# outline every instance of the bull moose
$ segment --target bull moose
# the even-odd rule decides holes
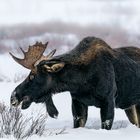
[[[52,95],[59,92],[68,91],[70,92],[72,99],[72,112],[74,120],[74,128],[80,127],[84,127],[88,116],[87,111],[88,111],[88,107],[93,105],[100,108],[101,121],[102,125],[102,129],[110,130],[112,126],[114,117],[114,107],[124,109],[128,118],[130,122],[140,127],[140,67],[139,63],[140,57],[140,49],[135,47],[128,47],[113,49],[105,42],[101,39],[94,37],[86,37],[73,49],[69,52],[64,54],[53,57],[56,50],[54,50],[46,56],[43,55],[48,43],[44,44],[38,42],[32,46],[31,45],[26,53],[21,49],[25,56],[23,60],[16,57],[10,53],[14,60],[23,66],[31,70],[29,75],[21,84],[16,87],[11,96],[11,104],[14,106],[18,106],[22,101],[22,109],[26,109],[30,106],[32,102],[39,103],[46,103],[46,107],[49,105],[50,112],[53,111],[52,116],[59,114],[53,103],[52,99]]]

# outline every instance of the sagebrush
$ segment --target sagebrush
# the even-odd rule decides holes
[[[16,108],[7,107],[5,104],[1,103],[0,104],[0,138],[9,137],[7,136],[12,136],[16,138],[17,139],[26,139],[31,136],[35,134],[39,136],[43,135],[45,133],[46,129],[46,119],[47,119],[46,115],[40,114],[36,115],[36,117],[30,116],[31,117],[26,117],[21,113],[20,109]]]

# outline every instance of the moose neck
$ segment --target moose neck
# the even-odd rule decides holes
[[[53,78],[54,78],[52,85],[53,85],[50,91],[52,93],[57,93],[61,92],[68,91],[72,92],[78,90],[79,86],[80,87],[82,79],[83,79],[80,70],[79,72],[79,68],[76,66],[72,66],[68,65],[70,66],[65,66],[65,67],[62,71],[55,74],[54,74]]]
[[[84,74],[85,76],[88,73],[85,66],[84,67],[85,69],[84,70],[80,67],[82,66],[72,65],[66,65],[63,70],[55,74],[54,73],[53,80],[53,81],[50,92],[53,93],[57,93],[67,91],[73,92],[78,91],[80,90],[78,89],[82,87],[82,82],[86,81]]]

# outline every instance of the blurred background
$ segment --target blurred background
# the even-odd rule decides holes
[[[23,47],[26,50],[28,46],[33,44],[37,41],[41,41],[44,43],[49,41],[49,46],[46,53],[54,48],[58,49],[56,55],[63,53],[71,49],[83,38],[87,36],[95,36],[101,38],[107,42],[111,47],[132,46],[140,46],[140,8],[140,4],[139,0],[0,0],[0,74],[2,70],[5,73],[5,67],[7,69],[11,68],[9,72],[9,76],[18,69],[19,65],[12,72],[12,68],[14,63],[5,58],[4,62],[2,56],[3,54],[8,56],[7,54],[9,51],[20,56],[21,55],[19,47]],[[8,75],[6,71],[5,75]],[[3,69],[3,64],[5,66]]]

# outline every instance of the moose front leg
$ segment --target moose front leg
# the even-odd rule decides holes
[[[101,126],[102,124],[102,129],[105,129],[110,130],[112,127],[113,122],[114,118],[114,103],[112,101],[108,101],[104,103],[101,107],[100,113],[101,115],[101,124],[102,122]]]
[[[72,111],[74,124],[74,128],[83,127],[85,126],[87,119],[87,114],[88,116],[87,110],[88,112],[88,106],[84,105],[86,104],[81,103],[78,101],[74,99],[72,99]]]
[[[99,59],[99,61],[97,61],[99,70],[98,69],[97,75],[98,79],[96,89],[96,96],[98,97],[101,102],[101,113],[102,129],[106,129],[109,130],[111,129],[114,118],[114,110],[115,102],[114,95],[116,94],[117,88],[115,78],[114,66],[113,65],[111,60],[110,62],[110,58],[102,56],[100,56]]]

